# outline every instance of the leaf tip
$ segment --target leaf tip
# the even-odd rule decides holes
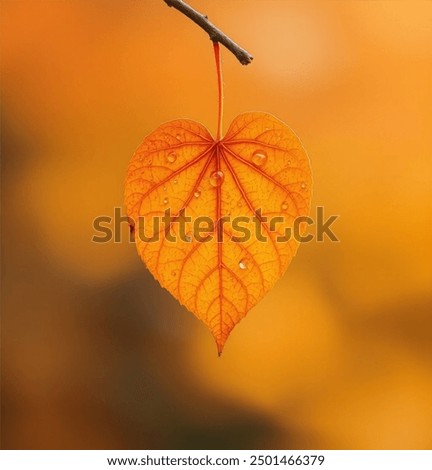
[[[218,357],[221,357],[224,347],[226,340],[226,338],[215,337],[216,346],[217,346]]]

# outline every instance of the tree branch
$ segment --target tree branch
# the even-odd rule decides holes
[[[182,0],[163,0],[169,7],[173,7],[189,18],[209,34],[210,39],[214,42],[218,42],[225,46],[230,51],[234,54],[241,64],[246,65],[250,63],[253,59],[253,56],[234,42],[225,34],[210,22],[207,16],[200,13]]]

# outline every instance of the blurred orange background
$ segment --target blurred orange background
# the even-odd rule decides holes
[[[110,214],[123,204],[123,181],[128,160],[144,136],[163,122],[184,116],[216,130],[217,89],[211,42],[202,30],[162,1],[2,1],[2,310],[2,448],[63,449],[241,448],[432,449],[432,203],[431,179],[432,115],[432,2],[411,1],[377,2],[190,0],[193,5],[255,56],[253,63],[245,68],[224,48],[225,126],[241,111],[269,111],[290,125],[301,138],[311,158],[314,174],[313,207],[324,206],[326,214],[341,214],[333,227],[341,241],[304,244],[285,276],[233,332],[220,359],[208,330],[153,280],[130,243],[92,244],[93,218]]]

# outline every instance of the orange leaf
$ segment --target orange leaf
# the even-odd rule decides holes
[[[297,250],[299,242],[292,237],[284,242],[278,240],[299,216],[308,216],[311,196],[311,172],[308,158],[298,138],[288,126],[273,116],[263,113],[247,113],[236,117],[223,140],[215,141],[205,127],[196,122],[188,120],[176,120],[162,125],[145,138],[130,161],[126,179],[125,202],[128,215],[139,230],[135,237],[138,253],[155,278],[187,308],[206,324],[214,336],[220,354],[232,329],[265,294],[284,273]],[[168,208],[172,219],[160,220]],[[283,218],[283,222],[273,223],[275,217]]]

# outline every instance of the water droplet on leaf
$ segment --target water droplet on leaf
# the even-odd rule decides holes
[[[243,258],[243,259],[240,260],[239,264],[239,268],[243,270],[247,269],[247,260]]]
[[[217,171],[213,173],[212,173],[210,177],[210,184],[214,187],[218,187],[222,184],[224,179],[224,175],[222,171]]]
[[[174,163],[176,161],[177,157],[176,153],[174,152],[172,152],[167,155],[167,161],[170,163]]]
[[[201,192],[198,188],[194,193],[194,197],[197,198],[199,198],[201,194]]]
[[[261,150],[256,150],[252,155],[252,162],[257,166],[262,166],[266,163],[267,159],[267,155],[265,151]]]
[[[168,204],[169,200],[167,197],[165,198],[164,198],[163,202],[165,205]]]

